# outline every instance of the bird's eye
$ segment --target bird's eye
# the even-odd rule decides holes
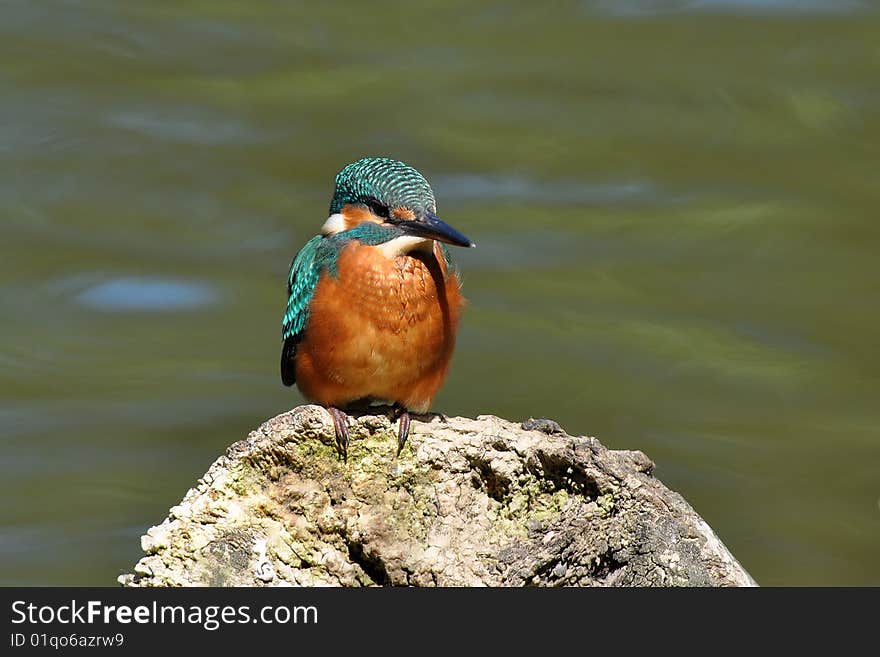
[[[390,214],[388,206],[387,206],[376,199],[369,199],[366,203],[370,209],[376,216],[387,219],[390,218]]]

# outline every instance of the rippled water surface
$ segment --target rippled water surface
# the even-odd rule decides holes
[[[393,155],[420,168],[434,184],[442,217],[477,241],[478,249],[457,252],[469,301],[452,370],[435,408],[449,414],[554,417],[571,433],[595,435],[611,447],[643,450],[656,461],[658,476],[690,501],[761,584],[880,584],[880,349],[880,221],[880,17],[873,2],[773,0],[369,3],[252,3],[239,0],[0,2],[0,441],[0,584],[112,584],[139,556],[139,535],[162,518],[224,448],[265,419],[302,401],[280,383],[277,367],[285,278],[290,258],[325,219],[334,175],[342,165],[365,154]]]

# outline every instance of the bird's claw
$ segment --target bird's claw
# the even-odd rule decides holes
[[[332,407],[327,408],[333,419],[337,450],[341,459],[347,463],[348,447],[350,442],[350,438],[348,428],[348,416],[338,408]]]
[[[347,463],[348,449],[350,438],[348,426],[348,417],[345,412],[335,407],[328,407],[328,410],[333,420],[334,426],[337,450],[341,459]],[[411,417],[407,409],[401,406],[395,406],[394,411],[395,417],[399,419],[398,434],[398,443],[396,455],[398,456],[404,447],[410,432]]]
[[[404,408],[399,417],[398,446],[396,456],[398,456],[404,447],[409,434],[411,418],[409,412]]]

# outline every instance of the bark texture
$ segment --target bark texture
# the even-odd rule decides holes
[[[653,464],[641,451],[609,451],[594,438],[569,436],[551,420],[528,420],[519,425],[493,416],[442,418],[430,415],[413,421],[409,442],[396,459],[396,427],[386,415],[364,414],[352,418],[348,464],[337,459],[331,417],[322,407],[307,405],[275,417],[227,450],[161,523],[141,538],[145,556],[118,581],[126,586],[382,585],[447,586],[755,586],[755,582],[685,500],[652,476]]]

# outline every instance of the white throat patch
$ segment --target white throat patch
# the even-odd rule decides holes
[[[433,239],[408,235],[404,235],[393,239],[376,247],[389,259],[394,259],[395,257],[419,250],[429,253],[433,253]]]

